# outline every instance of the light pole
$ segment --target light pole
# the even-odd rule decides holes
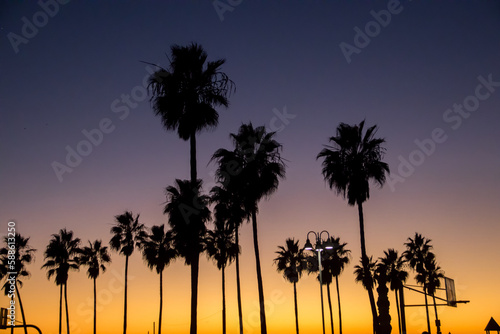
[[[322,273],[321,252],[325,249],[333,249],[334,247],[330,239],[329,233],[324,230],[320,232],[309,231],[307,234],[307,238],[306,243],[304,247],[305,250],[315,250],[318,255],[319,272],[320,284],[321,304],[322,324],[323,334],[325,334],[324,308],[323,303],[323,292],[322,288],[323,282],[322,277]],[[310,232],[314,234],[316,238],[316,244],[314,249],[309,239]],[[321,235],[325,232],[328,236],[326,241],[322,241]]]

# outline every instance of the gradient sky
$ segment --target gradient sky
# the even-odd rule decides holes
[[[392,171],[390,180],[382,189],[372,188],[370,200],[365,204],[367,251],[377,259],[388,247],[403,251],[405,241],[417,231],[432,240],[439,264],[455,282],[458,299],[472,301],[456,308],[440,307],[443,333],[482,333],[490,317],[500,321],[500,271],[499,226],[500,171],[499,124],[500,90],[500,2],[490,1],[401,1],[307,1],[269,2],[244,0],[232,2],[231,9],[219,15],[210,1],[145,1],[71,2],[47,7],[52,16],[43,14],[42,2],[0,2],[0,104],[2,119],[0,126],[0,226],[6,233],[8,220],[17,221],[17,231],[28,237],[38,252],[22,291],[28,322],[39,325],[45,334],[57,332],[58,289],[42,270],[43,252],[52,234],[66,227],[83,240],[108,239],[114,216],[128,210],[139,213],[146,226],[167,223],[162,213],[165,188],[177,178],[189,179],[189,147],[172,132],[166,132],[153,112],[142,85],[150,70],[141,60],[166,66],[171,44],[201,43],[211,60],[227,58],[223,69],[238,87],[227,110],[220,110],[220,123],[216,130],[198,136],[198,174],[204,181],[206,190],[212,186],[215,166],[208,161],[218,147],[230,148],[229,133],[235,132],[243,121],[277,130],[287,164],[287,175],[277,193],[259,207],[259,233],[269,333],[293,332],[293,289],[273,267],[274,251],[291,236],[303,244],[308,230],[327,230],[349,244],[353,260],[340,279],[345,333],[369,333],[371,318],[367,294],[353,279],[353,268],[360,256],[357,210],[326,187],[316,156],[340,122],[378,124],[378,136],[386,138],[386,158]],[[157,319],[158,276],[145,267],[138,252],[131,256],[129,294],[129,334],[146,333]],[[189,326],[189,270],[180,259],[165,271],[164,329],[171,333],[187,333]],[[99,331],[112,334],[121,332],[124,258],[114,253],[108,271],[99,278]],[[200,268],[199,333],[221,332],[220,271],[203,257]],[[244,319],[248,334],[258,332],[258,299],[250,225],[241,229],[243,302]],[[88,333],[92,327],[92,284],[83,270],[71,274],[68,286],[73,334]],[[300,322],[302,333],[319,333],[321,326],[319,291],[314,276],[305,276],[298,285]],[[70,172],[57,177],[53,163],[66,164],[67,148],[76,149],[85,138],[84,132],[103,126],[109,131]],[[234,265],[227,270],[228,331],[237,332],[237,316]],[[355,40],[356,30],[375,29],[373,14],[389,8],[394,12],[385,27],[370,31],[369,41]],[[424,308],[410,308],[407,312],[408,331],[419,333],[426,329]],[[348,62],[339,45],[360,46]],[[397,317],[391,293],[392,326],[397,332]],[[423,298],[407,292],[408,302],[423,303]],[[39,26],[35,32],[27,27],[35,21]],[[0,304],[7,306],[8,298],[0,297]],[[466,103],[461,114],[453,110]]]

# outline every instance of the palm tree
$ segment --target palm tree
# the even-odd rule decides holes
[[[218,169],[216,173],[217,179],[233,192],[240,195],[247,218],[252,220],[253,239],[255,256],[259,296],[261,331],[262,334],[267,334],[263,287],[258,240],[257,221],[258,203],[263,198],[267,198],[277,190],[280,179],[284,178],[285,172],[285,165],[280,155],[282,145],[274,139],[275,132],[267,132],[264,126],[255,127],[250,123],[241,125],[237,134],[230,134],[235,147],[233,151],[222,149],[217,150],[211,158],[218,161],[220,166],[232,166],[233,175],[228,174],[225,170]]]
[[[59,333],[61,333],[62,313],[62,304],[63,288],[64,291],[67,333],[70,334],[68,302],[67,293],[67,283],[70,270],[78,270],[79,268],[78,259],[80,239],[78,238],[73,238],[73,231],[68,231],[64,228],[59,231],[59,234],[53,234],[51,239],[44,253],[44,258],[46,261],[41,268],[47,268],[47,276],[49,280],[54,275],[56,285],[60,285],[59,326]]]
[[[169,67],[165,68],[155,65],[159,69],[149,77],[149,87],[154,111],[156,115],[161,117],[162,123],[166,130],[176,130],[181,140],[190,141],[191,182],[195,182],[197,178],[196,161],[196,134],[207,128],[215,128],[218,123],[218,113],[214,108],[218,106],[228,107],[228,97],[234,90],[234,84],[225,73],[221,71],[221,66],[225,63],[225,59],[207,62],[207,55],[205,51],[200,45],[194,43],[188,46],[181,46],[175,45],[171,46],[171,57]]]
[[[339,333],[342,334],[342,323],[341,304],[339,286],[338,278],[345,268],[350,262],[350,250],[346,249],[347,243],[341,243],[339,237],[335,238],[334,236],[331,236],[330,241],[335,247],[329,251],[329,249],[325,250],[325,261],[324,268],[329,271],[332,277],[335,277],[336,283],[336,288],[338,300],[339,318]]]
[[[102,246],[102,240],[95,240],[93,243],[89,240],[89,246],[86,246],[81,249],[81,256],[79,257],[79,261],[80,265],[88,266],[87,272],[88,278],[93,279],[93,295],[94,303],[93,326],[93,333],[96,334],[96,327],[97,307],[96,303],[97,297],[97,290],[96,281],[99,276],[100,272],[105,272],[106,268],[106,264],[112,262],[106,246]]]
[[[238,192],[231,192],[224,184],[220,183],[211,189],[211,198],[212,202],[216,203],[214,209],[216,219],[222,219],[227,221],[228,227],[234,234],[234,242],[237,248],[240,250],[239,241],[239,228],[245,219],[246,215],[242,202],[239,198]],[[237,297],[239,324],[240,334],[243,334],[243,319],[242,314],[241,291],[239,263],[239,255],[240,251],[238,251],[235,257],[236,275]],[[218,166],[218,169],[225,171],[231,168],[230,166]]]
[[[369,264],[366,250],[364,230],[363,204],[369,197],[369,182],[373,181],[382,187],[386,180],[386,173],[389,173],[389,166],[382,161],[385,151],[382,145],[386,139],[374,138],[377,130],[376,124],[369,128],[363,134],[364,120],[358,125],[353,126],[342,123],[337,127],[335,136],[329,138],[334,146],[327,146],[318,154],[317,158],[324,158],[322,165],[322,173],[330,188],[334,190],[348,200],[348,204],[352,206],[357,205],[359,218],[361,250],[363,264]],[[372,289],[368,289],[373,321],[373,331],[376,332],[377,322],[377,313]]]
[[[229,224],[226,223],[225,216],[224,214],[217,210],[215,213],[215,229],[207,231],[206,244],[207,256],[213,259],[222,274],[222,330],[223,334],[226,334],[226,311],[225,288],[225,267],[234,261],[240,250],[234,239],[235,239],[234,231]]]
[[[29,244],[30,237],[24,238],[19,233],[15,233],[13,238],[8,236],[4,237],[4,242],[5,246],[0,251],[0,280],[5,279],[3,287],[6,296],[12,293],[11,288],[12,281],[10,275],[13,271],[15,274],[14,286],[19,302],[21,313],[23,320],[23,325],[26,325],[25,315],[19,288],[23,286],[23,281],[19,278],[27,278],[31,275],[27,269],[27,265],[33,262],[36,249],[31,248]],[[14,244],[15,250],[13,251],[11,247]],[[25,333],[27,333],[27,329],[25,327]]]
[[[374,285],[375,284],[374,273],[376,266],[376,262],[373,261],[372,257],[366,258],[362,257],[360,261],[361,266],[356,264],[354,273],[356,282],[361,282],[364,288],[369,291],[373,291]],[[378,316],[375,309],[374,332],[378,333]]]
[[[299,247],[299,240],[295,241],[292,237],[286,240],[285,246],[278,246],[277,256],[274,260],[278,272],[282,272],[285,279],[291,283],[293,283],[294,291],[295,318],[296,328],[296,333],[299,334],[298,312],[297,293],[296,284],[302,275],[303,271],[307,269],[307,260],[302,248]]]
[[[170,186],[166,188],[167,203],[164,209],[164,214],[168,214],[169,218],[168,222],[172,229],[174,247],[177,251],[179,255],[185,259],[185,264],[191,266],[191,316],[190,333],[193,334],[197,333],[197,306],[199,266],[199,256],[204,250],[204,241],[206,234],[206,223],[210,218],[210,212],[207,206],[209,201],[208,196],[201,194],[202,181],[198,180],[194,183],[190,181],[176,179],[176,186]]]
[[[434,257],[428,257],[427,261],[425,262],[426,274],[425,276],[417,276],[417,282],[422,284],[425,279],[427,282],[427,289],[426,293],[432,296],[433,300],[437,330],[437,334],[441,334],[440,327],[440,322],[438,318],[437,308],[436,304],[435,293],[437,289],[441,286],[440,279],[444,278],[444,273],[441,268],[437,263]]]
[[[115,216],[116,225],[112,226],[110,231],[113,235],[110,241],[111,249],[116,251],[125,256],[125,271],[124,306],[123,334],[126,334],[127,326],[127,295],[128,285],[127,281],[128,275],[128,264],[129,258],[132,254],[135,248],[140,245],[142,234],[143,236],[144,225],[139,223],[139,214],[134,218],[133,212],[125,211],[123,214]]]
[[[430,250],[432,249],[431,240],[424,237],[420,233],[415,233],[415,238],[408,238],[408,242],[404,245],[408,248],[403,254],[408,263],[413,270],[417,273],[417,277],[420,275],[424,277],[420,279],[423,285],[425,299],[427,322],[428,333],[431,333],[430,321],[429,316],[427,294],[427,281],[425,277],[427,275],[425,265],[425,261],[431,261],[432,258],[434,258],[434,253]],[[418,282],[419,279],[416,278]]]
[[[377,283],[377,287],[378,297],[377,304],[379,312],[378,320],[378,333],[383,334],[390,334],[392,330],[391,322],[391,318],[389,310],[390,308],[390,304],[388,296],[388,290],[387,286],[388,280],[388,271],[389,269],[388,264],[385,260],[385,258],[380,258],[376,265],[374,278]]]
[[[406,265],[406,262],[403,255],[399,256],[397,251],[393,249],[388,249],[390,250],[384,251],[384,258],[380,259],[386,264],[387,268],[388,283],[390,284],[390,289],[395,292],[395,297],[397,309],[398,317],[399,333],[403,333],[406,334],[406,325],[405,318],[404,299],[403,286],[406,281],[408,276],[408,272],[404,269]]]
[[[163,270],[176,258],[177,254],[173,246],[173,239],[171,231],[165,231],[165,227],[163,224],[160,226],[151,226],[151,233],[144,233],[140,245],[142,249],[144,260],[150,269],[156,269],[156,271],[159,275],[160,283],[160,302],[159,311],[158,334],[161,334],[162,320],[163,292]]]

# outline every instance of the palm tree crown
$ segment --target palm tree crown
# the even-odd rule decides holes
[[[299,240],[296,241],[292,238],[287,238],[285,246],[278,246],[279,250],[275,252],[278,256],[274,260],[278,272],[282,272],[285,279],[291,283],[295,283],[299,280],[303,273],[303,271],[307,269],[307,258],[303,251],[299,246]]]
[[[137,247],[141,243],[141,232],[144,228],[143,224],[139,223],[139,214],[134,218],[132,211],[126,211],[125,213],[115,216],[116,224],[111,228],[111,232],[113,235],[110,241],[111,250],[112,249],[127,257],[131,256],[136,246]]]
[[[353,205],[365,202],[369,197],[369,181],[373,180],[381,186],[385,183],[386,177],[386,173],[389,173],[389,168],[387,163],[381,161],[386,150],[381,146],[385,141],[385,139],[379,138],[374,138],[377,128],[375,125],[367,129],[363,135],[364,121],[359,124],[353,126],[343,123],[338,126],[336,136],[328,138],[335,145],[326,147],[318,154],[318,158],[324,158],[322,172],[331,189],[335,189],[337,193],[343,195],[348,201],[349,205]]]
[[[81,249],[81,256],[79,257],[79,261],[81,265],[87,266],[87,274],[89,278],[94,279],[98,278],[100,273],[106,271],[106,263],[110,263],[111,259],[107,247],[102,245],[102,240],[95,240],[93,243],[89,241],[89,246],[86,246]]]

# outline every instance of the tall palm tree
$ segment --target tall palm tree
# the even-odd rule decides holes
[[[302,275],[303,271],[307,269],[307,260],[302,248],[299,247],[299,240],[296,241],[292,238],[287,238],[284,246],[278,246],[277,256],[274,260],[278,272],[282,272],[285,279],[291,283],[293,283],[294,293],[295,317],[296,329],[296,333],[299,334],[298,310],[297,293],[296,284]]]
[[[23,325],[26,325],[25,315],[19,288],[24,284],[21,278],[28,278],[30,274],[26,266],[34,261],[34,254],[36,250],[29,245],[29,237],[25,238],[18,233],[14,233],[14,238],[8,236],[4,237],[4,241],[5,247],[0,249],[0,280],[5,280],[3,287],[5,294],[8,295],[11,293],[11,287],[12,281],[10,275],[13,271],[15,274],[14,287],[16,292],[23,320]],[[14,244],[15,249],[10,248]],[[27,329],[25,327],[25,333],[27,333]]]
[[[79,268],[78,259],[80,239],[73,237],[73,231],[68,231],[64,228],[59,231],[59,234],[53,234],[52,238],[46,248],[44,255],[45,262],[42,267],[43,268],[47,269],[47,278],[50,279],[53,275],[55,278],[55,283],[60,286],[59,324],[59,333],[61,333],[62,315],[62,303],[63,289],[64,293],[67,333],[70,334],[68,302],[67,291],[67,283],[70,270],[78,270]]]
[[[79,260],[80,265],[87,266],[87,277],[93,280],[93,296],[94,302],[93,325],[93,333],[96,334],[96,329],[97,307],[96,303],[97,297],[96,295],[97,291],[96,281],[102,270],[103,274],[106,270],[106,264],[111,262],[111,259],[108,250],[107,246],[102,246],[102,240],[95,240],[93,243],[89,240],[89,246],[86,246],[81,249],[81,254]]]
[[[210,220],[210,211],[207,206],[209,201],[209,197],[201,194],[202,181],[198,180],[194,183],[190,181],[176,179],[176,186],[170,186],[166,188],[167,203],[164,209],[164,214],[168,214],[169,218],[168,222],[172,229],[174,247],[177,251],[179,255],[185,259],[185,264],[191,266],[191,316],[190,333],[193,334],[197,333],[197,313],[199,262],[199,256],[204,250],[204,242],[206,234],[206,222]]]
[[[275,132],[267,132],[264,126],[255,127],[250,123],[241,125],[237,134],[230,134],[235,147],[233,151],[222,149],[217,150],[211,158],[218,161],[220,166],[232,166],[232,175],[223,170],[217,169],[216,175],[221,183],[225,184],[231,191],[240,194],[246,215],[252,222],[253,238],[258,286],[260,312],[261,334],[267,334],[267,329],[264,302],[264,296],[258,240],[257,221],[258,203],[263,198],[267,198],[277,190],[280,181],[285,175],[285,165],[280,153],[282,145],[275,140]]]
[[[365,289],[372,292],[375,284],[374,274],[376,266],[376,262],[374,262],[371,256],[368,258],[363,256],[360,261],[360,265],[356,265],[354,273],[355,275],[355,281],[361,283]],[[378,316],[375,309],[374,332],[378,333]]]
[[[234,237],[234,243],[239,251],[236,253],[235,260],[238,313],[240,334],[243,334],[243,321],[242,312],[241,291],[239,257],[240,249],[239,242],[239,229],[245,218],[247,216],[239,196],[238,192],[230,191],[224,184],[220,183],[211,189],[211,200],[215,205],[214,210],[216,219],[226,220],[229,229],[233,231]],[[223,166],[219,165],[217,169],[226,171],[232,167],[228,166]]]
[[[330,236],[330,241],[335,247],[330,250],[325,250],[325,256],[326,260],[324,266],[324,268],[330,272],[332,277],[335,277],[336,283],[336,287],[338,303],[339,315],[339,333],[342,334],[342,323],[341,302],[340,295],[338,278],[345,268],[350,262],[350,250],[346,249],[347,243],[341,243],[339,237]]]
[[[376,265],[374,278],[377,283],[377,289],[378,295],[377,304],[379,312],[378,319],[378,333],[383,334],[390,334],[392,330],[390,311],[389,313],[390,305],[388,294],[389,290],[387,286],[388,280],[388,271],[389,269],[388,264],[385,260],[385,258],[380,258]]]
[[[225,267],[234,261],[240,250],[234,239],[235,239],[234,231],[229,224],[225,221],[226,216],[219,211],[215,211],[215,229],[207,231],[206,244],[207,256],[213,259],[222,274],[222,330],[223,334],[226,334],[226,310],[225,287]]]
[[[444,273],[440,266],[436,263],[435,257],[428,257],[427,261],[424,263],[426,270],[426,275],[417,276],[417,282],[423,284],[423,281],[427,280],[427,289],[426,293],[432,296],[433,300],[437,330],[437,334],[441,334],[440,327],[440,322],[438,318],[437,308],[435,296],[436,291],[441,285],[440,279],[444,279]]]
[[[173,246],[173,237],[171,231],[165,231],[165,227],[163,224],[159,226],[151,226],[151,233],[144,233],[140,245],[142,249],[143,257],[144,260],[150,269],[155,269],[159,275],[160,283],[160,300],[159,311],[158,334],[161,334],[162,322],[163,292],[163,270],[176,258],[177,254]]]
[[[176,130],[181,140],[190,141],[190,154],[191,182],[195,182],[197,178],[196,159],[196,134],[206,128],[215,128],[218,123],[218,114],[214,107],[220,106],[228,107],[228,97],[234,90],[234,84],[225,73],[221,71],[221,67],[225,62],[225,58],[214,61],[207,61],[207,55],[204,49],[199,45],[194,43],[187,46],[181,46],[175,45],[171,46],[171,53],[169,68],[164,68],[157,65],[158,69],[149,79],[149,88],[155,114],[160,117],[166,130]]]
[[[432,250],[431,240],[424,237],[420,233],[415,233],[414,239],[408,237],[408,242],[404,245],[408,248],[403,254],[408,263],[412,269],[416,272],[418,278],[419,274],[425,278],[420,279],[422,283],[423,285],[425,300],[428,333],[431,333],[430,321],[429,316],[427,294],[427,280],[425,279],[426,274],[427,276],[425,265],[426,261],[431,261],[432,258],[434,258],[434,254]],[[417,277],[417,282],[419,280]]]
[[[369,197],[369,182],[373,181],[382,187],[385,182],[390,167],[382,160],[386,150],[382,146],[386,139],[374,138],[377,130],[376,124],[364,131],[364,120],[358,125],[350,125],[342,123],[336,128],[336,136],[328,138],[334,146],[327,146],[318,154],[317,158],[324,158],[322,165],[322,173],[330,188],[334,190],[348,200],[348,204],[352,206],[357,205],[359,218],[361,250],[362,264],[369,264],[365,245],[363,204]],[[377,313],[372,289],[368,289],[373,321],[373,329],[375,333],[377,326]]]
[[[402,254],[401,257],[395,249],[389,249],[384,252],[384,258],[381,259],[387,267],[388,282],[391,290],[395,292],[395,296],[398,318],[399,333],[403,333],[406,334],[406,327],[405,316],[404,301],[403,286],[407,279],[409,273],[405,270],[406,264],[405,258]]]
[[[123,334],[126,334],[127,326],[127,297],[128,285],[127,281],[128,277],[128,266],[129,258],[132,254],[135,248],[140,245],[142,234],[143,236],[144,225],[139,222],[139,213],[135,217],[131,211],[125,211],[124,213],[116,216],[115,217],[116,224],[112,227],[110,231],[113,236],[110,240],[111,249],[116,251],[125,256],[125,272],[124,311]]]

